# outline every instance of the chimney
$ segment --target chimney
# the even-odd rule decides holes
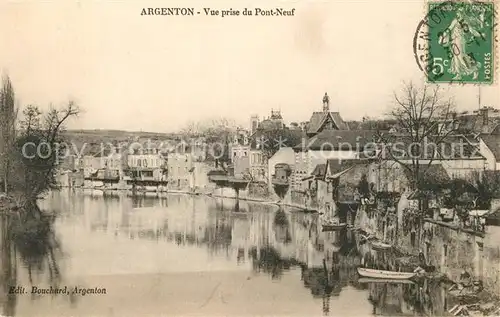
[[[483,126],[487,126],[488,125],[489,117],[489,108],[485,106],[485,107],[482,108],[480,112],[482,118],[482,122]]]

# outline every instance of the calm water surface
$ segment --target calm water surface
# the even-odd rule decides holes
[[[48,263],[31,272],[31,283],[26,265],[19,264],[17,284],[26,287],[28,294],[16,296],[15,316],[203,316],[212,315],[241,316],[246,315],[331,316],[410,315],[441,315],[447,304],[442,288],[430,285],[373,283],[358,280],[356,268],[369,250],[356,244],[356,237],[352,232],[321,233],[317,216],[288,210],[280,210],[275,206],[259,204],[241,203],[241,212],[233,212],[234,201],[196,196],[172,195],[162,198],[134,198],[126,196],[101,196],[68,191],[52,192],[41,204],[41,208],[59,213],[53,229],[61,247],[54,256],[60,277],[59,287],[105,288],[106,295],[89,294],[84,296],[48,295],[33,296],[29,293],[32,284],[39,287],[54,285],[54,270],[43,269]]]

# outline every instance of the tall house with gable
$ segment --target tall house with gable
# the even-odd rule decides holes
[[[330,99],[327,93],[323,97],[323,106],[322,111],[317,112],[313,112],[311,117],[307,125],[306,132],[308,137],[312,137],[323,131],[328,130],[349,130],[349,126],[341,117],[339,112],[334,112],[330,111]]]
[[[311,141],[324,134],[335,133],[336,130],[341,134],[349,133],[349,126],[342,118],[339,112],[334,112],[330,111],[330,98],[327,93],[325,93],[322,100],[322,111],[317,111],[313,112],[309,121],[306,125],[306,132],[307,138]],[[322,158],[316,159],[310,155],[310,149],[302,149],[301,145],[294,147],[295,157],[295,163],[292,175],[292,186],[297,189],[301,187],[302,179],[303,178],[309,175]]]

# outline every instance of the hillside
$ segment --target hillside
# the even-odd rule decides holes
[[[178,135],[171,133],[142,132],[134,131],[112,130],[94,130],[68,130],[63,132],[62,134],[65,140],[75,145],[80,149],[86,144],[86,151],[100,146],[100,144],[105,144],[119,142],[132,142],[137,141],[142,143],[149,140],[152,142],[158,142],[172,140],[178,137]]]

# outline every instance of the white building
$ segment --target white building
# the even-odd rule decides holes
[[[374,137],[376,132],[365,130],[326,130],[309,139],[304,144],[294,147],[295,153],[294,167],[292,177],[292,187],[297,190],[303,189],[303,184],[302,179],[310,175],[318,164],[323,164],[327,160],[336,159],[340,161],[363,158],[375,151]]]
[[[194,161],[192,156],[189,154],[169,153],[167,158],[168,178],[168,185],[170,188],[181,189],[188,189],[193,182]]]
[[[134,179],[144,180],[159,181],[166,181],[166,176],[164,172],[165,163],[165,159],[162,154],[156,153],[140,153],[138,154],[132,154],[128,155],[127,160],[128,167],[131,172]]]

